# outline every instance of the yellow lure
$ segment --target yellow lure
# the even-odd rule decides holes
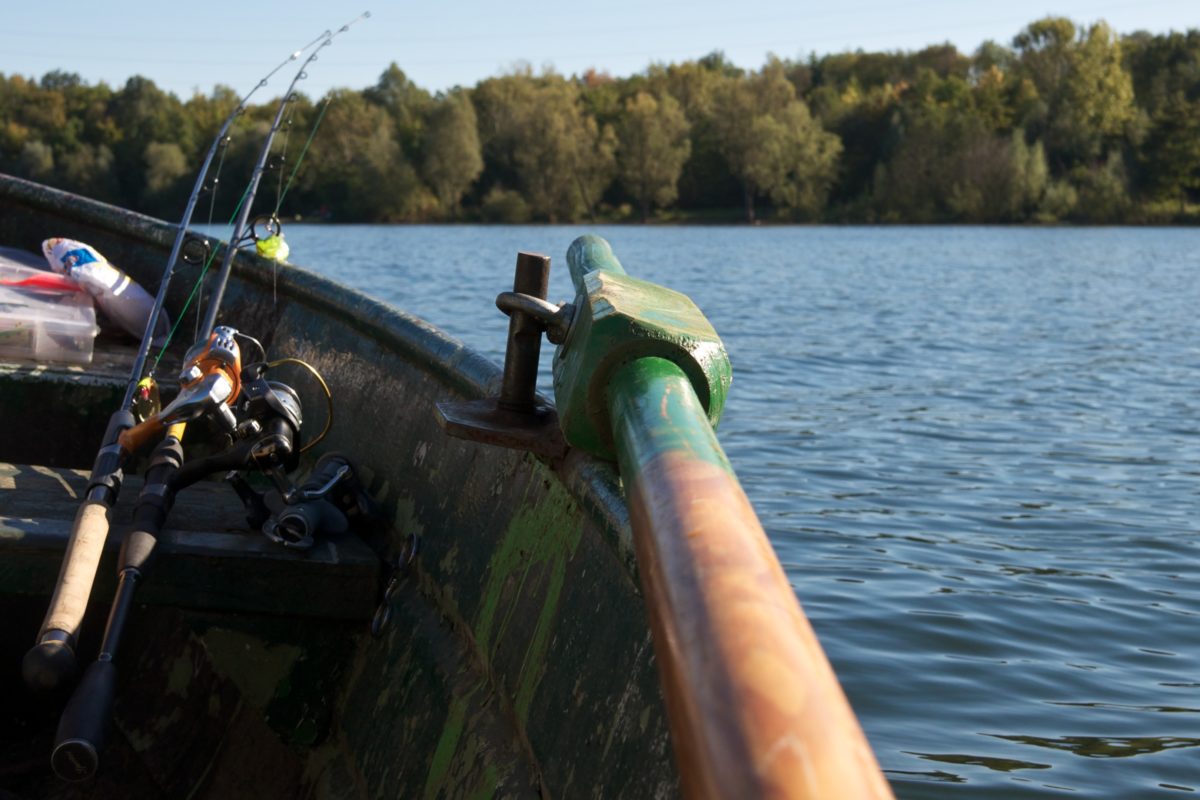
[[[285,262],[290,252],[290,248],[285,241],[282,233],[278,233],[265,238],[256,240],[255,246],[258,254],[263,257],[279,262]]]

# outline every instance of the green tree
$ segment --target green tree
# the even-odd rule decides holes
[[[423,174],[444,212],[453,218],[457,216],[461,198],[483,170],[483,161],[474,106],[466,92],[458,91],[439,98],[429,116],[425,130]]]
[[[715,53],[700,61],[689,61],[678,64],[664,65],[660,64],[652,65],[648,70],[649,81],[652,86],[665,91],[678,101],[688,120],[693,124],[712,113],[717,87],[727,79],[741,77],[743,72],[727,62],[722,54]]]
[[[692,149],[688,137],[689,125],[677,101],[667,94],[657,101],[649,92],[641,91],[624,102],[624,113],[618,128],[619,151],[618,155],[620,176],[623,184],[638,204],[643,222],[648,220],[652,204],[664,208],[677,198],[677,182]]]
[[[668,94],[678,101],[690,127],[691,152],[677,183],[679,205],[691,208],[723,208],[742,203],[742,188],[738,179],[734,177],[722,153],[714,123],[716,95],[719,86],[729,79],[743,75],[743,71],[733,66],[718,52],[697,61],[689,61],[679,64],[650,66],[647,75],[648,87],[658,96]]]
[[[108,113],[118,132],[112,146],[115,159],[114,167],[123,198],[131,206],[147,210],[143,204],[149,198],[146,185],[146,149],[153,143],[175,143],[186,153],[194,152],[196,135],[190,120],[176,97],[160,90],[152,81],[139,77],[129,79],[121,90],[114,94],[108,106]]]
[[[108,201],[118,201],[118,187],[113,169],[114,159],[112,151],[104,144],[94,145],[84,144],[63,154],[57,160],[63,185],[86,196]]]
[[[347,90],[336,90],[327,98],[330,103],[319,133],[313,140],[300,181],[306,196],[337,211],[339,219],[347,221],[395,221],[417,219],[428,213],[431,198],[419,181],[412,165],[405,159],[394,134],[392,119],[385,110],[365,99],[362,94]]]
[[[159,216],[170,217],[171,206],[175,205],[172,201],[179,192],[181,179],[189,174],[189,164],[179,145],[172,143],[152,142],[147,146],[144,157],[146,170],[144,182],[146,195],[145,204],[149,206],[158,204],[156,210]]]
[[[426,119],[434,104],[433,95],[412,82],[393,61],[380,76],[375,86],[362,92],[362,96],[368,101],[385,109],[392,120],[394,135],[404,154],[411,162],[416,163],[420,160],[420,149],[425,138],[423,132]]]
[[[521,194],[512,190],[507,190],[498,185],[493,187],[484,197],[480,207],[481,216],[486,222],[512,224],[520,224],[528,222],[531,217],[528,206]]]
[[[574,130],[573,136],[575,144],[571,157],[571,170],[577,185],[583,209],[591,221],[596,221],[596,208],[616,174],[617,137],[612,125],[601,125],[596,118],[578,109],[579,114],[572,119]]]
[[[19,173],[34,180],[44,181],[52,176],[54,169],[54,159],[53,152],[50,146],[37,139],[30,139],[23,144],[18,161]]]
[[[202,158],[224,121],[240,102],[240,97],[233,88],[218,85],[208,94],[195,93],[184,105],[184,111],[197,131],[196,142],[196,149],[193,154],[195,158]]]
[[[823,201],[833,177],[840,146],[836,136],[823,130],[812,118],[805,104],[796,98],[794,85],[787,79],[783,63],[773,59],[758,73],[746,78],[727,78],[717,89],[712,123],[721,150],[733,174],[742,181],[746,220],[755,221],[755,199],[762,192],[770,194],[778,203],[811,212]]]
[[[1190,100],[1181,92],[1177,92],[1164,102],[1153,121],[1153,125],[1143,148],[1143,159],[1147,173],[1146,181],[1151,195],[1160,198],[1178,199],[1181,213],[1185,210],[1189,191],[1200,190],[1200,99]]]
[[[992,40],[987,40],[978,47],[973,57],[971,69],[972,73],[977,76],[995,68],[1003,74],[1010,72],[1015,60],[1014,53],[1008,48]]]
[[[478,88],[475,95],[479,107],[481,132],[484,139],[485,155],[496,154],[500,169],[492,175],[495,184],[505,184],[511,179],[520,186],[533,216],[553,222],[578,219],[585,214],[591,215],[615,173],[616,136],[610,126],[599,126],[596,119],[583,109],[578,86],[553,73],[535,79],[528,70],[487,81]]]
[[[751,131],[758,140],[757,146],[749,153],[744,166],[744,174],[752,184],[767,194],[777,206],[812,217],[820,213],[836,174],[837,159],[842,149],[841,141],[834,135],[827,133],[813,120],[804,102],[792,101],[776,114],[758,116],[751,124]]]
[[[876,171],[875,192],[878,211],[884,219],[929,222],[954,220],[968,222],[1023,220],[1031,212],[1044,188],[1044,161],[1040,147],[1026,147],[1023,133],[1005,135],[993,128],[994,116],[977,105],[979,89],[956,75],[944,80],[927,70],[906,96],[894,131],[895,144],[889,158]]]
[[[825,128],[837,135],[843,146],[837,177],[831,191],[829,202],[854,218],[860,219],[867,213],[873,178],[878,165],[884,161],[894,143],[893,127],[903,94],[907,89],[906,84],[889,84],[876,86],[864,92],[856,81],[851,81],[843,90],[825,85],[814,88],[809,101],[813,114]]]
[[[1042,103],[1032,118],[1024,121],[1045,138],[1048,157],[1062,168],[1086,162],[1094,162],[1125,136],[1136,117],[1132,84],[1129,73],[1122,66],[1121,43],[1103,21],[1077,33],[1073,22],[1063,18],[1047,18],[1030,25],[1014,39],[1021,68],[1034,84]]]
[[[1045,199],[1051,185],[1049,171],[1042,142],[1038,141],[1031,146],[1026,143],[1024,131],[1019,129],[1013,132],[1011,139],[1011,152],[1016,181],[1013,210],[1015,219],[1020,220],[1035,219],[1045,213]]]
[[[1181,93],[1195,100],[1200,91],[1200,29],[1192,29],[1185,32],[1172,31],[1163,35],[1152,35],[1146,32],[1138,32],[1122,38],[1122,53],[1133,84],[1136,101],[1150,119],[1157,117],[1165,105],[1176,95]]]
[[[521,184],[514,159],[514,151],[522,136],[520,119],[526,114],[524,109],[533,104],[537,81],[529,70],[525,70],[485,80],[478,84],[472,92],[472,101],[477,114],[477,126],[483,152],[484,171],[479,180],[482,196],[493,186],[512,191]]]
[[[1081,165],[1073,169],[1070,175],[1071,182],[1077,188],[1077,199],[1073,215],[1076,219],[1091,223],[1117,223],[1129,212],[1128,177],[1121,152],[1114,151],[1101,164]]]

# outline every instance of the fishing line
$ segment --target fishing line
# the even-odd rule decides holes
[[[169,332],[155,359],[150,371],[152,375],[164,355],[177,330],[192,302],[202,290],[203,280],[207,273],[218,252],[217,248],[212,248],[187,298],[175,323]],[[248,185],[234,210],[227,225],[233,224],[250,191],[250,187]],[[197,302],[197,309],[198,315],[200,306]],[[199,338],[198,331],[195,338]]]
[[[283,200],[289,190],[301,164],[302,163],[319,128],[325,114],[333,100],[333,96],[328,96],[318,115],[308,138],[301,151],[296,163],[280,196],[276,205],[273,216],[277,217]]]
[[[281,169],[280,176],[280,190],[277,195],[277,202],[271,216],[273,220],[277,220],[283,202],[309,149],[326,112],[333,98],[331,96],[326,98],[303,147],[289,176],[286,185],[283,184],[283,175]],[[278,259],[272,259],[272,293],[273,305],[277,304],[277,287]],[[287,140],[285,135],[284,151],[286,156]]]
[[[273,166],[278,170],[277,193],[277,202],[270,218],[278,221],[278,213],[281,206],[284,194],[284,175],[287,153],[290,140],[290,134],[294,121],[296,110],[296,106],[293,97],[288,100],[293,103],[289,111],[288,117],[285,123],[284,139],[281,151],[276,158]],[[277,306],[277,282],[278,258],[272,258],[272,307]],[[282,237],[281,226],[278,227],[280,231],[277,235]]]
[[[219,147],[220,155],[212,181],[208,184],[210,195],[210,200],[207,221],[207,227],[212,228],[215,212],[216,197],[219,189],[219,177],[232,139],[227,133],[221,139]],[[193,338],[198,338],[201,318],[199,311],[200,306],[198,302]],[[161,352],[153,366],[157,367],[158,362],[161,357]],[[242,112],[235,111],[235,116]]]
[[[326,31],[273,70],[267,77],[273,75],[286,64],[297,59],[301,53],[316,44],[316,48],[301,66],[285,93],[254,170],[230,221],[233,229],[209,309],[201,326],[205,335],[212,330],[232,260],[237,249],[244,245],[245,222],[263,173],[273,138],[279,129],[286,104],[295,100],[294,91],[296,84],[307,76],[306,70],[309,64],[316,60],[319,51],[330,44],[339,35],[361,20],[370,17],[370,11],[361,14],[334,32]],[[215,257],[217,249],[213,247],[183,308],[180,318],[185,315],[196,295]],[[178,318],[160,349],[154,363],[157,367],[178,330],[179,324]],[[248,94],[227,121],[222,131],[222,135],[227,132],[235,116],[245,107]],[[202,174],[207,171],[212,155],[211,150]],[[249,94],[266,84],[265,77]],[[181,224],[181,235],[185,226]]]
[[[250,179],[248,196],[235,224],[233,233],[215,282],[204,320],[201,326],[201,338],[208,336],[216,325],[216,320],[227,284],[236,250],[243,244],[246,233],[246,223],[260,182],[273,140],[280,127],[287,104],[295,99],[293,93],[298,82],[307,78],[306,67],[316,59],[323,48],[330,45],[335,38],[360,20],[370,16],[370,12],[364,12],[319,43],[299,70],[286,91],[264,142]],[[251,233],[250,238],[257,238]]]
[[[282,201],[284,177],[284,169],[290,136],[295,114],[295,105],[293,105],[289,113],[288,119],[285,123],[284,139],[276,166],[278,170],[277,193],[277,201],[275,209],[276,216]]]

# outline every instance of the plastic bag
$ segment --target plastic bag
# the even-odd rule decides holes
[[[79,241],[63,238],[49,238],[42,243],[43,252],[52,270],[70,277],[92,296],[99,307],[113,322],[140,340],[144,334],[155,300],[144,289],[92,247]],[[165,309],[159,316],[154,335],[155,341],[165,337],[170,326]]]

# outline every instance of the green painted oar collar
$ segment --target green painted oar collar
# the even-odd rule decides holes
[[[732,376],[728,355],[714,328],[687,295],[626,275],[604,240],[590,235],[575,241],[568,254],[573,280],[578,290],[571,330],[555,356],[553,372],[556,404],[565,438],[573,446],[609,460],[615,459],[606,388],[617,366],[642,358],[664,358],[678,365],[690,381],[711,425],[716,426],[724,407]]]

